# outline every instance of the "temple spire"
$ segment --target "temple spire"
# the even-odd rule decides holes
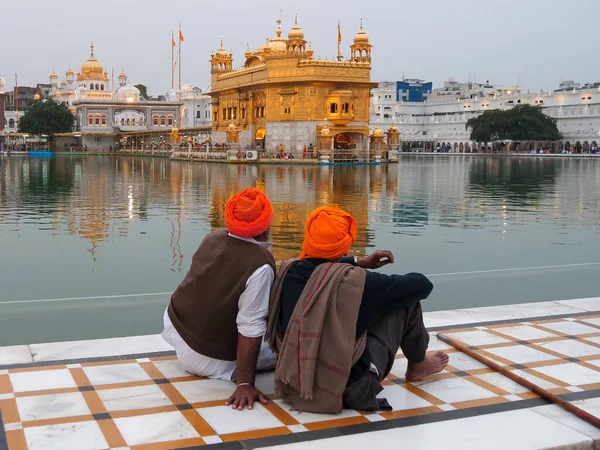
[[[90,45],[90,53],[91,57],[94,57],[94,47],[93,40]]]

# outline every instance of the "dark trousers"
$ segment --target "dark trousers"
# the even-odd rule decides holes
[[[390,372],[395,361],[395,357],[400,347],[409,362],[419,363],[424,361],[429,341],[429,335],[424,325],[423,321],[421,304],[418,302],[410,308],[400,309],[379,317],[367,331],[366,351],[370,354],[372,366],[375,366],[377,373],[372,370],[346,387],[344,394],[344,406],[347,408],[363,410],[387,410],[391,409],[386,400],[375,398],[383,389],[380,384]]]

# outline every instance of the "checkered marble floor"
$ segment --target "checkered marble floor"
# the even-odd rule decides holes
[[[404,381],[407,361],[400,352],[380,396],[388,399],[394,411],[377,413],[346,410],[341,415],[321,415],[296,412],[273,396],[273,373],[259,374],[256,385],[273,400],[252,410],[239,412],[223,405],[235,388],[235,383],[197,378],[182,370],[173,355],[138,358],[108,358],[89,362],[50,363],[0,367],[0,450],[31,449],[149,449],[187,448],[220,443],[231,443],[233,448],[243,448],[239,443],[262,438],[274,438],[255,442],[257,446],[274,445],[274,439],[284,439],[301,434],[357,426],[367,431],[378,422],[393,421],[395,427],[416,417],[432,417],[434,421],[455,419],[459,410],[474,417],[485,409],[486,413],[523,408],[538,396],[435,338],[434,331],[430,346],[430,353],[443,349],[450,354],[450,364],[443,372],[416,383]],[[600,315],[586,315],[529,322],[514,322],[439,331],[466,344],[477,351],[559,395],[600,397]]]

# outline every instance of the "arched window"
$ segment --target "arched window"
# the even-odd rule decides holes
[[[129,126],[130,126],[131,122],[129,118],[127,118],[126,121],[126,125]]]
[[[160,125],[162,126],[166,126],[166,116],[161,116],[160,119]]]
[[[101,119],[101,124],[104,126],[108,125],[107,124],[107,116],[102,116]]]
[[[104,89],[104,85],[102,85],[104,84],[100,85],[100,90],[102,90],[103,91]]]
[[[169,116],[168,119],[168,125],[171,126],[173,125],[174,121],[174,120],[173,116]]]
[[[265,117],[265,106],[261,106],[260,109],[260,117],[263,118]]]
[[[95,118],[95,123],[96,125],[100,125],[100,118],[101,117],[97,116]]]
[[[95,86],[95,90],[99,90],[99,86],[97,83]]]
[[[120,122],[120,123],[123,127],[125,124],[125,120],[122,118]]]
[[[93,116],[88,116],[88,126],[93,126],[94,123]]]
[[[337,113],[338,111],[338,104],[336,103],[331,103],[330,106],[330,113],[333,114]]]
[[[9,128],[13,128],[15,127],[15,123],[14,119],[10,119],[9,122]]]
[[[94,85],[92,84],[90,84],[90,90],[94,90]]]
[[[158,116],[153,116],[153,124],[154,126],[158,126],[159,124],[159,120]]]

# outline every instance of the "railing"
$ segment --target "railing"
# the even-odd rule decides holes
[[[228,159],[228,152],[199,152],[195,151],[189,152],[173,152],[171,156],[176,158],[199,159]]]

